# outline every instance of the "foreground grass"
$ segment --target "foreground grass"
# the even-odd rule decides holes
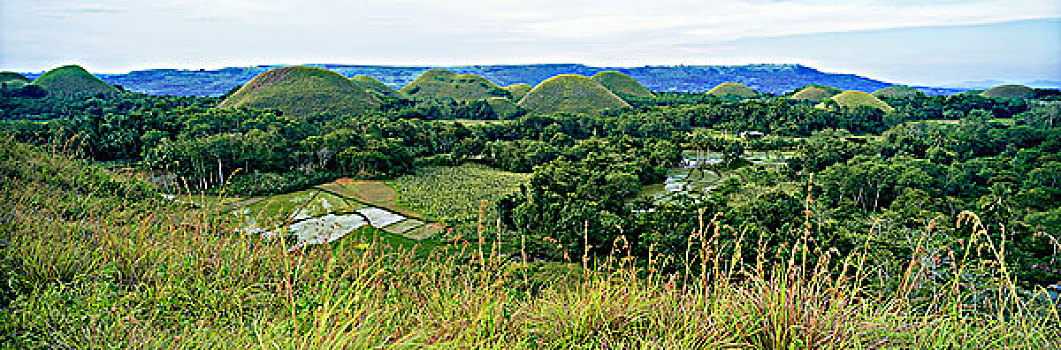
[[[845,257],[822,252],[819,259],[803,259],[813,248],[801,239],[785,257],[756,257],[753,265],[735,263],[756,252],[731,252],[716,238],[724,229],[707,220],[689,239],[684,271],[665,273],[654,270],[659,261],[637,261],[627,255],[623,239],[616,241],[614,253],[606,259],[553,263],[529,263],[521,256],[503,256],[490,244],[451,245],[425,254],[362,236],[292,254],[279,242],[233,233],[217,210],[193,209],[151,199],[150,191],[132,182],[111,179],[97,169],[61,157],[38,153],[8,141],[0,144],[2,271],[0,338],[7,347],[112,348],[567,348],[1047,348],[1059,346],[1056,309],[1034,307],[1016,293],[1003,265],[984,260],[952,259],[956,277],[940,276],[921,263],[939,258],[920,246],[901,271],[889,271],[897,282],[894,288],[871,287],[866,246]],[[964,279],[973,272],[989,278],[989,288],[972,289]],[[984,241],[980,234],[969,239],[969,247],[991,251],[999,243]],[[961,222],[976,224],[973,215],[965,214]]]

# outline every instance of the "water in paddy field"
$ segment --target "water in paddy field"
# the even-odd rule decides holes
[[[654,201],[665,201],[677,194],[681,193],[693,196],[704,196],[722,180],[718,173],[708,169],[710,166],[720,164],[723,158],[723,153],[700,153],[687,151],[683,155],[683,159],[679,166],[668,171],[667,177],[663,183],[648,185],[642,188],[638,196],[650,198]],[[771,165],[782,165],[786,163],[784,154],[778,152],[760,151],[747,151],[743,157],[754,164]]]

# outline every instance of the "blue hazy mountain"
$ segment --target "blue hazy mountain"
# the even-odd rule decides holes
[[[789,92],[811,84],[825,85],[847,90],[874,91],[894,84],[852,74],[829,73],[798,64],[763,64],[720,66],[681,65],[676,66],[610,67],[595,67],[579,64],[484,65],[435,67],[322,64],[309,64],[335,71],[347,77],[362,75],[371,76],[392,87],[401,88],[429,69],[442,68],[462,74],[468,73],[482,76],[499,85],[504,86],[519,83],[535,85],[544,80],[560,74],[576,74],[591,76],[601,71],[614,70],[628,74],[653,91],[680,91],[695,92],[706,91],[721,83],[738,82],[762,92],[777,94]],[[217,96],[245,83],[261,72],[284,65],[262,65],[247,67],[233,67],[216,70],[191,70],[157,69],[133,71],[125,74],[97,74],[99,78],[111,84],[120,85],[129,90],[147,94]],[[962,91],[959,89],[919,88],[928,94],[948,94]],[[25,74],[31,78],[39,74]]]

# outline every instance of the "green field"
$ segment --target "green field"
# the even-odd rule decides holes
[[[485,166],[473,164],[466,164],[461,166],[445,167],[429,167],[420,169],[416,174],[403,176],[388,182],[399,194],[399,204],[414,211],[422,213],[435,220],[457,226],[463,229],[473,228],[477,224],[482,201],[486,201],[484,226],[492,227],[497,217],[495,205],[502,196],[519,190],[519,185],[529,182],[530,174],[513,173],[492,169]]]

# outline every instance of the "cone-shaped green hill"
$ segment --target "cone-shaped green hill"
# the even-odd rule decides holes
[[[892,112],[894,108],[872,95],[861,91],[849,90],[829,98],[842,108],[852,109],[863,106],[872,107],[888,112]],[[824,102],[817,107],[824,107],[827,105]]]
[[[759,95],[757,91],[739,83],[722,83],[708,91],[707,94],[722,98],[740,98],[740,99],[757,97]]]
[[[891,86],[876,91],[872,94],[877,97],[900,98],[908,98],[912,97],[923,96],[923,93],[913,88],[905,86]]]
[[[401,92],[393,88],[370,76],[364,75],[351,77],[351,80],[370,91],[386,96],[400,96]]]
[[[635,79],[623,73],[615,71],[603,71],[594,75],[592,79],[599,83],[610,91],[619,96],[646,97],[653,97],[652,93]]]
[[[252,107],[257,108],[275,108],[289,115],[306,116],[322,112],[328,112],[340,114],[349,113],[357,113],[377,108],[381,102],[359,85],[333,71],[313,67],[295,66],[274,69],[261,73],[222,102],[218,108]]]
[[[518,104],[522,107],[536,113],[548,113],[563,112],[595,114],[605,110],[621,108],[630,106],[626,102],[597,82],[587,77],[579,75],[558,75],[544,81],[530,91]]]
[[[510,97],[509,92],[484,78],[473,74],[459,74],[443,69],[432,69],[422,74],[409,84],[400,90],[412,97],[426,99],[480,100],[492,97]]]
[[[108,84],[97,78],[78,65],[66,65],[50,70],[39,77],[32,83],[42,87],[50,93],[65,94],[115,94],[119,91],[113,86]]]
[[[980,94],[984,97],[997,98],[1024,99],[1035,97],[1035,92],[1033,88],[1021,85],[1000,85],[987,90]]]
[[[817,85],[811,85],[806,87],[789,97],[789,99],[803,101],[811,101],[816,102],[824,100],[843,92],[839,89]]]

